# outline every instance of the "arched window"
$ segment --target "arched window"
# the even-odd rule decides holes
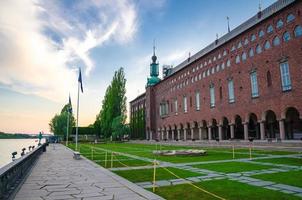
[[[255,34],[252,34],[251,37],[251,41],[255,41],[256,39],[256,38]]]
[[[272,84],[272,80],[270,71],[267,71],[267,87],[270,87]]]
[[[216,61],[216,56],[214,56],[213,61]]]
[[[216,67],[216,72],[219,72],[220,71],[220,67],[219,63]]]
[[[242,54],[242,59],[244,62],[247,58],[247,56],[245,52]]]
[[[260,30],[258,35],[260,38],[264,36],[264,31],[262,30]]]
[[[224,61],[221,65],[221,66],[222,71],[225,67],[225,65]]]
[[[283,28],[283,23],[282,19],[279,19],[277,22],[276,28],[277,27],[279,30],[282,26]]]
[[[227,51],[225,49],[223,52],[223,56],[226,56],[227,55]]]
[[[207,64],[206,60],[204,63],[204,66],[208,65]]]
[[[212,60],[210,58],[208,62],[210,65],[212,62]]]
[[[249,57],[253,57],[254,55],[254,51],[252,47],[249,51]]]
[[[211,72],[211,74],[214,74],[215,72],[215,67],[212,67]]]
[[[296,17],[292,14],[289,14],[287,17],[287,21],[286,19],[287,23],[292,22],[295,18]]]
[[[238,54],[236,57],[235,63],[236,61],[236,64],[240,63],[240,56]]]
[[[267,27],[267,33],[272,33],[273,31],[273,27],[274,26],[270,25]]]
[[[273,45],[276,46],[280,45],[280,40],[278,36],[275,36],[273,40]]]
[[[262,52],[262,48],[261,45],[258,44],[256,48],[256,53],[259,54]]]
[[[240,41],[237,46],[238,49],[242,47],[242,43]]]
[[[286,43],[287,42],[291,39],[290,33],[289,32],[285,32],[283,35],[283,39]]]
[[[221,59],[221,54],[219,52],[218,59]]]
[[[269,41],[266,41],[264,45],[265,50],[270,49],[271,45]]]
[[[249,43],[248,38],[245,38],[244,43],[244,45],[247,45]]]
[[[236,49],[235,45],[233,45],[231,51],[234,51]]]
[[[231,66],[231,62],[228,58],[227,63],[227,67],[230,67]]]
[[[302,28],[299,24],[299,26],[296,26],[294,30],[295,37],[299,37],[302,36]]]

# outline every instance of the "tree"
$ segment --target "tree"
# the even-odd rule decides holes
[[[69,115],[69,131],[68,135],[70,135],[73,126],[75,126],[75,119],[73,115],[74,114],[69,114],[68,112],[70,104],[66,104],[61,111],[61,113],[60,114],[56,114],[51,120],[49,124],[51,132],[52,132],[55,134],[53,135],[64,136],[62,137],[66,136],[67,131],[67,127],[68,113]]]
[[[112,134],[112,125],[113,121],[116,117],[120,117],[121,124],[125,124],[126,116],[126,97],[125,95],[126,91],[125,87],[126,81],[125,77],[124,70],[125,69],[121,68],[117,71],[116,71],[110,85],[107,87],[106,92],[104,98],[102,102],[102,107],[100,112],[96,119],[95,126],[95,127],[99,127],[101,130],[100,132],[107,138],[111,136]]]

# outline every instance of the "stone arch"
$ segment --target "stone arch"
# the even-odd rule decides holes
[[[285,116],[285,138],[288,139],[301,139],[302,137],[302,122],[300,114],[298,110],[294,107],[289,107],[286,109]]]
[[[229,121],[227,118],[228,117],[223,117],[221,122],[222,130],[222,138],[223,140],[227,140],[231,138],[230,130]]]
[[[256,139],[260,139],[260,124],[259,124],[257,115],[254,113],[250,113],[248,119],[248,137]]]
[[[235,121],[234,126],[234,138],[237,139],[244,139],[244,127],[242,122],[242,118],[238,115],[236,115],[234,121]]]
[[[219,138],[218,133],[218,124],[217,120],[213,118],[211,121],[211,129],[212,139],[218,139]]]
[[[265,133],[267,138],[275,138],[279,137],[279,126],[275,112],[271,110],[267,110],[265,116]]]

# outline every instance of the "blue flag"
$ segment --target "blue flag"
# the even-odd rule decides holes
[[[79,68],[79,73],[78,82],[80,83],[81,89],[82,94],[83,92],[83,88],[82,79],[81,72],[81,68]]]
[[[72,109],[71,98],[69,94],[69,106],[68,111],[71,115],[72,113]]]

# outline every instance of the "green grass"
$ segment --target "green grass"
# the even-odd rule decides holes
[[[302,171],[291,171],[287,172],[283,172],[271,174],[267,174],[257,175],[252,176],[252,177],[268,181],[290,185],[298,187],[302,187]]]
[[[152,181],[153,179],[153,169],[141,169],[137,170],[131,170],[115,171],[113,172],[131,181],[132,182],[139,182]],[[167,169],[182,178],[185,178],[197,176],[201,176],[203,174],[191,172],[186,170],[177,169],[177,168],[168,167]],[[162,168],[157,168],[156,171],[156,180],[162,180],[177,179],[177,177],[176,177]]]
[[[272,168],[271,166],[257,165],[258,164],[239,162],[227,162],[223,163],[215,163],[207,164],[193,165],[193,167],[201,168],[202,169],[206,169],[219,172],[230,173],[242,172],[255,170],[259,170]]]
[[[264,162],[278,164],[284,164],[289,165],[302,166],[302,159],[300,158],[274,158],[270,159],[263,159],[255,160],[253,161],[260,162]]]
[[[231,200],[239,200],[243,199],[254,200],[295,200],[300,198],[292,195],[286,194],[276,191],[269,190],[264,188],[253,186],[229,180],[216,180],[212,181],[207,181],[195,184],[198,186],[225,199]],[[187,184],[181,184],[183,185],[170,186],[157,188],[155,193],[165,198],[165,199],[182,200],[217,200],[217,198],[203,192],[194,187]]]

